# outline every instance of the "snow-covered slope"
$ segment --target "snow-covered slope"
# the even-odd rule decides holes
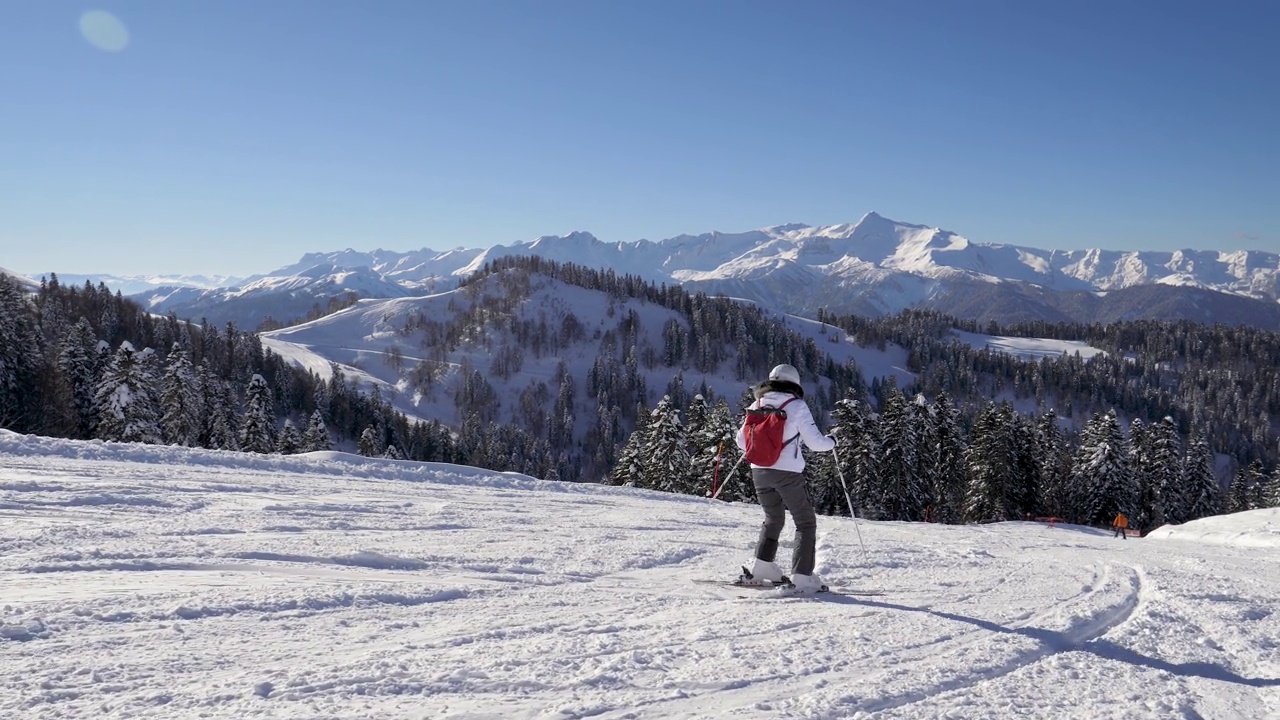
[[[32,291],[38,289],[39,283],[32,279],[4,268],[0,266],[0,275],[5,275],[16,282],[21,286]]]
[[[1205,518],[1178,525],[1169,525],[1158,528],[1149,534],[1149,538],[1245,547],[1268,548],[1280,548],[1280,508],[1267,508]]]
[[[663,348],[662,329],[671,319],[686,326],[684,317],[666,308],[639,300],[610,298],[606,293],[574,286],[535,273],[525,294],[512,303],[510,319],[485,328],[455,350],[445,351],[418,326],[421,319],[445,322],[469,311],[482,296],[490,303],[499,302],[509,292],[494,278],[489,278],[483,288],[470,287],[427,296],[363,301],[348,309],[314,321],[261,335],[264,347],[327,378],[333,362],[351,379],[365,387],[378,386],[383,397],[410,416],[437,420],[456,427],[461,421],[453,396],[459,373],[470,367],[480,371],[502,399],[503,420],[514,423],[520,394],[533,383],[547,383],[554,395],[556,369],[562,361],[570,375],[582,382],[599,354],[602,335],[618,331],[620,321],[633,311],[638,319],[637,351]],[[906,351],[892,343],[883,350],[858,346],[846,333],[812,320],[776,314],[786,328],[810,339],[837,364],[856,362],[866,378],[895,376],[901,384],[915,378],[906,368]],[[502,328],[528,323],[542,326],[548,334],[559,335],[569,317],[583,328],[579,339],[556,351],[537,352]],[[711,373],[684,372],[685,387],[691,390],[702,385],[734,403],[756,378],[736,380],[730,363]],[[647,402],[656,403],[678,369],[660,365],[640,369],[651,392]],[[495,358],[517,348],[522,354],[521,368],[506,377],[491,369]],[[595,399],[579,389],[577,414],[584,431],[596,413]],[[423,382],[423,367],[431,367],[430,382]]]
[[[797,223],[744,232],[682,235],[660,241],[604,242],[585,232],[543,236],[527,242],[441,252],[436,250],[308,253],[299,262],[253,280],[271,280],[254,298],[266,303],[270,293],[301,292],[320,297],[329,289],[309,290],[315,267],[361,269],[413,293],[445,291],[492,259],[513,255],[530,255],[633,275],[658,283],[681,283],[689,290],[752,299],[784,311],[812,315],[818,309],[876,315],[922,305],[946,311],[953,305],[963,315],[971,305],[964,300],[980,285],[1002,288],[981,311],[1004,320],[1031,319],[1094,321],[1071,314],[1080,304],[1045,298],[1042,309],[1025,297],[1095,293],[1156,285],[1173,289],[1202,289],[1275,304],[1280,298],[1280,254],[1255,251],[1221,252],[1200,251],[1140,252],[1091,250],[1049,251],[1023,246],[977,243],[948,230],[895,221],[871,212],[855,223],[813,227]],[[231,293],[195,301],[164,289],[140,298],[158,312],[209,311]],[[1139,317],[1174,319],[1195,314],[1163,303],[1138,309]],[[238,311],[242,324],[255,321],[251,300],[242,296]],[[360,289],[368,297],[395,297],[395,292],[383,295],[375,283]],[[305,280],[282,287],[279,279],[296,275]]]
[[[377,460],[334,453],[284,457],[27,437],[0,433],[0,717],[29,720],[89,718],[502,718],[506,719],[833,718],[1126,718],[1274,718],[1280,715],[1279,570],[1272,551],[1242,544],[1113,538],[1104,530],[1026,522],[966,527],[819,518],[818,570],[836,587],[885,590],[883,595],[783,599],[694,581],[732,577],[751,553],[760,520],[759,508],[629,489],[547,482],[457,466]],[[1258,528],[1259,518],[1233,515],[1237,529]]]
[[[1081,341],[1057,340],[1053,339],[994,336],[957,330],[951,331],[958,341],[978,350],[985,349],[1011,355],[1026,360],[1034,360],[1079,354],[1082,359],[1088,359],[1100,354],[1105,355],[1104,351]]]

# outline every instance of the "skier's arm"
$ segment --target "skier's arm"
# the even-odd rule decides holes
[[[834,441],[820,431],[815,422],[807,404],[800,400],[796,415],[797,424],[796,428],[800,435],[806,447],[816,451],[829,451],[835,448]]]
[[[745,423],[740,424],[735,436],[735,443],[739,449],[745,452],[746,448],[745,427]],[[748,405],[748,409],[755,409],[758,405],[759,401],[757,400]]]

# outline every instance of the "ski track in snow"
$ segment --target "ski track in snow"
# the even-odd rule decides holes
[[[835,588],[884,589],[885,595],[774,598],[692,580],[732,577],[750,554],[760,518],[758,507],[594,486],[569,486],[463,468],[324,455],[277,458],[28,439],[0,432],[0,685],[0,717],[461,718],[1269,718],[1280,717],[1280,569],[1271,550],[1163,540],[1115,540],[1103,531],[1025,522],[972,527],[860,522],[867,555],[849,518],[819,518],[819,570]]]

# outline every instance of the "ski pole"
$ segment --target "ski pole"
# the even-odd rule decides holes
[[[723,484],[718,487],[711,497],[712,500],[717,499],[720,493],[726,485],[733,480],[735,472],[745,457],[744,453],[733,466],[726,478]]]
[[[851,517],[853,521],[863,556],[863,563],[868,562],[867,552],[861,536],[860,530],[851,498],[841,467],[840,459],[835,447],[832,450],[838,476],[849,507]]]
[[[713,473],[713,480],[711,488],[711,497],[715,497],[718,493],[719,481],[718,476],[723,454],[723,442],[719,443]]]

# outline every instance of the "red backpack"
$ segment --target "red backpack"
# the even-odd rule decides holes
[[[783,438],[785,424],[787,417],[784,407],[797,398],[792,397],[776,408],[767,406],[747,410],[743,428],[746,448],[745,455],[748,462],[757,466],[772,466],[777,462],[784,447],[792,441],[799,437],[798,433],[790,439]]]

